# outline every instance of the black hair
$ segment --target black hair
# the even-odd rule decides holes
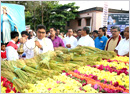
[[[17,37],[19,37],[19,33],[14,31],[12,32],[11,33],[11,39],[13,39]]]
[[[47,30],[49,31],[46,31],[46,35],[47,34],[51,31]]]
[[[107,30],[107,27],[106,26],[102,27],[105,29],[106,28]]]
[[[83,31],[80,29],[76,30],[79,31]]]
[[[68,30],[72,30],[72,32],[75,33],[73,30],[74,29],[69,28]]]
[[[83,27],[83,31],[87,31],[86,32],[88,35],[90,31],[89,27]]]
[[[114,26],[109,27],[112,29],[113,27]]]
[[[5,43],[1,43],[1,46],[5,45],[6,47],[6,44]]]
[[[98,29],[100,30],[101,28],[104,33],[105,32],[105,28],[102,28],[102,27]]]
[[[19,44],[17,43],[21,40],[17,39],[19,40],[15,43],[17,44]]]
[[[27,31],[23,31],[22,30],[21,35],[25,34],[25,35],[29,36],[29,35]]]
[[[93,32],[98,34],[98,32],[99,31],[95,30]]]
[[[54,29],[54,31],[57,31],[55,27],[51,27],[50,29]]]
[[[41,29],[47,30],[45,29],[47,28],[43,25],[38,25],[36,30]]]
[[[28,39],[31,39],[30,31],[29,33],[26,31],[22,31],[21,34],[22,36],[24,34],[28,36]]]
[[[113,26],[112,29],[118,29],[116,30],[120,31],[120,28],[117,26]]]

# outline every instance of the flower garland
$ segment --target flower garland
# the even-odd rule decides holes
[[[117,75],[117,73],[113,72],[111,73],[107,71],[102,70],[101,72],[99,69],[93,68],[89,66],[84,66],[86,67],[81,67],[77,70],[81,73],[89,75],[90,74],[92,74],[98,76],[99,81],[100,80],[105,79],[109,81],[113,81],[113,85],[116,81],[117,82],[121,85],[125,86],[127,90],[128,88],[129,90],[129,76],[127,76],[123,73],[119,74],[121,75]]]
[[[103,60],[99,62],[95,62],[95,65],[101,65],[113,67],[116,67],[117,70],[125,68],[129,71],[129,64],[120,63],[113,61],[115,62],[108,62],[107,60]]]
[[[94,79],[87,77],[86,77],[82,75],[77,74],[79,73],[69,72],[68,74],[78,78],[82,80],[87,80],[87,83],[92,85],[96,85],[96,84],[101,87],[101,88],[106,89],[109,91],[110,89],[111,91],[115,90],[114,92],[130,92],[128,90],[124,90],[118,86],[116,87],[112,85],[106,84],[104,84],[100,82],[94,80]],[[111,92],[111,93],[112,93],[113,92]]]
[[[103,70],[108,71],[112,73],[112,72],[116,72],[118,76],[119,75],[122,73],[126,73],[124,74],[129,75],[129,73],[127,69],[128,68],[122,68],[121,70],[117,70],[115,67],[111,67],[107,65],[108,66],[98,65],[93,65],[95,66],[90,66],[96,68],[100,70]]]

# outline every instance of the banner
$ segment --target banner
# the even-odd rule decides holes
[[[102,21],[102,27],[105,26],[107,26],[108,12],[108,3],[106,2],[104,2],[103,12]]]
[[[111,26],[119,26],[121,30],[121,32],[124,31],[125,27],[128,26],[129,26],[129,13],[110,13],[109,15],[108,13],[108,18],[107,25],[108,29],[107,34],[111,35],[111,34],[110,30]]]
[[[8,17],[7,15],[8,18],[9,16],[9,22],[11,25],[11,31],[15,31],[14,30],[16,31],[16,28],[15,30],[14,25],[16,25],[20,33],[25,30],[26,30],[25,25],[25,12],[24,14],[25,7],[22,5],[13,4],[5,3],[1,3],[1,33],[2,31],[3,26],[2,28],[3,16],[3,7],[7,12]]]

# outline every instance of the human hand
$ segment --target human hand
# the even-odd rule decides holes
[[[35,41],[35,45],[39,48],[42,48],[42,45],[38,42],[40,41]]]
[[[18,29],[16,25],[14,26],[17,30]]]
[[[71,45],[69,44],[66,45],[67,48],[71,48]]]
[[[20,39],[20,43],[25,43],[27,40],[23,37],[21,38]]]

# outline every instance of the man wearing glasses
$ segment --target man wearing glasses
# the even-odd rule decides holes
[[[50,51],[54,51],[53,45],[51,40],[48,38],[46,38],[46,30],[45,26],[41,25],[38,25],[37,28],[37,33],[36,31],[37,36],[34,40],[30,41],[27,41],[27,44],[26,41],[23,41],[24,45],[24,51],[26,48],[26,52],[29,54],[31,55],[29,56],[32,56],[27,59],[32,58],[36,55]]]
[[[105,49],[107,51],[114,51],[114,50],[116,47],[116,45],[117,47],[121,39],[120,32],[120,28],[116,26],[113,26],[112,29],[111,34],[112,32],[112,37],[109,39],[108,40],[106,44]]]
[[[129,27],[126,27],[124,31],[124,34],[125,38],[120,41],[118,45],[115,49],[114,51],[119,55],[124,56],[130,57],[129,56]]]

